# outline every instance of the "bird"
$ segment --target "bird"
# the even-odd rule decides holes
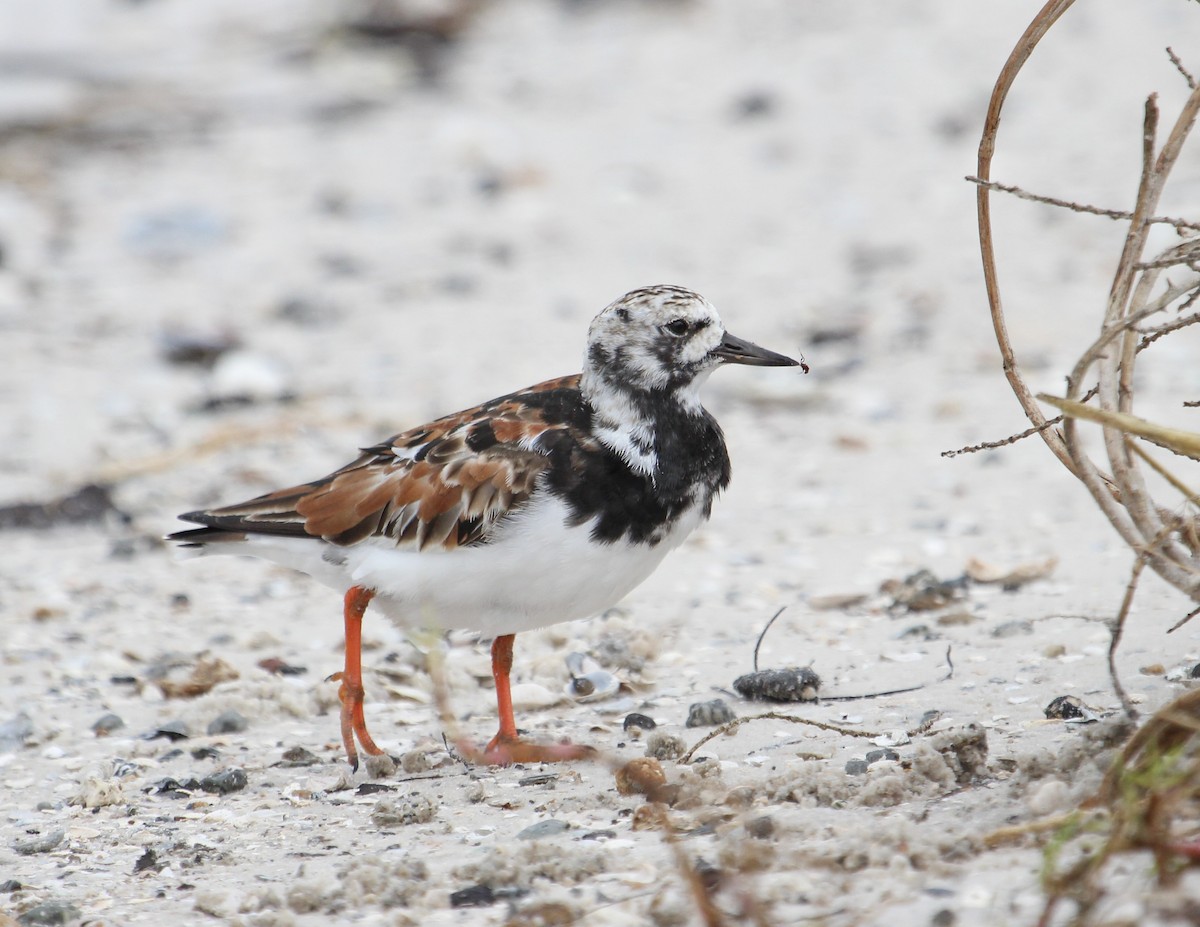
[[[345,650],[339,690],[341,739],[349,765],[357,772],[360,746],[367,755],[383,754],[366,727],[361,661],[361,626],[369,604],[407,630],[471,630],[490,638],[499,724],[497,734],[473,758],[491,765],[577,760],[595,752],[574,743],[544,745],[522,739],[515,724],[510,684],[515,634],[561,622],[589,617],[611,607],[651,575],[660,562],[710,516],[714,498],[730,483],[731,463],[721,427],[700,402],[699,389],[713,371],[726,364],[808,368],[805,363],[728,334],[714,306],[701,295],[680,286],[660,285],[631,290],[598,313],[589,326],[581,373],[551,379],[403,432],[363,449],[354,461],[326,476],[238,503],[178,516],[196,526],[167,536],[190,555],[239,554],[262,558],[306,574],[342,593]]]

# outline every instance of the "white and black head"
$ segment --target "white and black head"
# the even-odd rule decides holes
[[[800,362],[748,342],[727,333],[716,310],[704,297],[681,287],[662,285],[633,290],[611,304],[596,316],[589,329],[584,378],[585,390],[589,381],[637,393],[673,393],[686,404],[696,401],[695,392],[713,370],[725,363],[766,366],[795,366]]]

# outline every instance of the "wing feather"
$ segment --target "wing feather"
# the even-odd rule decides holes
[[[252,534],[318,538],[341,547],[384,538],[399,548],[434,550],[485,543],[498,523],[525,504],[550,464],[537,439],[549,431],[569,431],[571,423],[547,410],[578,406],[578,376],[551,381],[395,436],[387,442],[365,449],[357,460],[322,479],[269,493],[243,503],[180,516],[207,527],[179,533],[193,543]],[[524,402],[537,393],[555,393],[555,402]]]

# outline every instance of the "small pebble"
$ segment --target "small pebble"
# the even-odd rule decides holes
[[[525,840],[534,840],[557,835],[567,831],[570,826],[567,822],[551,818],[537,822],[527,827],[516,834],[516,839]]]
[[[619,794],[627,796],[637,794],[645,795],[652,800],[656,800],[655,795],[668,780],[658,760],[647,757],[641,757],[631,760],[618,769],[615,775],[616,786]]]
[[[1195,679],[1200,678],[1200,662],[1199,664],[1194,665],[1189,672],[1189,678]]]
[[[231,767],[201,778],[199,785],[200,789],[209,793],[226,794],[244,789],[248,783],[247,773],[243,769],[236,767]]]
[[[676,759],[683,755],[686,751],[686,746],[683,740],[679,736],[661,731],[655,731],[648,737],[645,756],[654,758],[661,761]]]
[[[775,834],[775,824],[773,818],[768,815],[764,815],[759,817],[748,820],[745,825],[745,829],[750,836],[755,839],[769,839]]]
[[[125,724],[122,718],[113,713],[109,713],[102,716],[94,722],[91,727],[96,737],[104,737],[116,730],[123,728]]]
[[[379,801],[371,815],[372,823],[381,828],[430,823],[436,816],[439,808],[430,799],[418,793],[414,793],[398,800],[384,799]]]
[[[1013,620],[1001,624],[992,629],[991,634],[992,638],[1008,638],[1021,635],[1032,634],[1034,629],[1032,623],[1026,620]]]
[[[190,756],[196,760],[216,760],[220,758],[221,754],[219,750],[211,746],[201,746],[190,751]]]
[[[315,765],[320,762],[319,758],[310,751],[301,746],[294,746],[283,752],[281,761],[278,765],[288,768],[297,767],[305,767]]]
[[[806,701],[815,701],[821,682],[818,674],[809,667],[794,667],[782,669],[767,670],[746,674],[734,680],[733,687],[742,697],[753,700],[785,702]]]
[[[557,773],[540,773],[524,776],[518,780],[518,786],[522,787],[549,786],[553,786],[557,781],[559,777]]]
[[[495,903],[496,897],[491,887],[485,884],[479,884],[450,893],[450,904],[452,908],[465,907],[478,907],[489,906]]]
[[[873,750],[868,751],[865,758],[868,765],[885,760],[890,761],[897,761],[901,758],[896,751],[886,748]]]
[[[162,738],[172,742],[189,738],[191,734],[189,726],[184,721],[176,719],[163,724],[142,737],[147,740],[152,740]]]
[[[1166,671],[1165,666],[1156,662],[1155,664],[1146,665],[1139,668],[1139,673],[1148,676],[1163,676]]]
[[[416,774],[428,771],[434,767],[431,757],[424,749],[407,750],[400,758],[400,767],[405,774]]]
[[[307,674],[307,667],[292,665],[280,658],[274,657],[258,661],[257,666],[269,673],[276,675],[283,675],[287,676]]]
[[[135,874],[147,871],[156,872],[160,871],[163,867],[159,864],[156,851],[151,848],[146,848],[142,855],[136,860],[133,869]]]
[[[190,798],[192,792],[200,790],[200,780],[192,778],[181,781],[168,777],[156,781],[143,789],[145,792],[172,798]]]
[[[1044,709],[1044,714],[1047,719],[1059,719],[1064,720],[1081,718],[1085,716],[1084,705],[1080,699],[1074,696],[1065,695],[1054,698]]]
[[[248,728],[249,722],[244,716],[235,710],[231,709],[220,714],[208,724],[206,732],[209,736],[243,732]]]
[[[869,764],[865,759],[851,759],[845,763],[845,772],[849,775],[863,775],[867,772]]]
[[[22,890],[23,886],[22,883],[14,879],[10,879],[0,882],[0,893],[13,893]]]
[[[688,716],[685,726],[689,728],[718,726],[735,720],[736,716],[731,707],[722,699],[717,698],[706,702],[696,703],[689,706]]]
[[[397,764],[387,753],[375,755],[367,755],[364,759],[364,767],[369,777],[377,779],[394,777],[397,770]]]
[[[645,731],[654,730],[657,726],[655,721],[647,715],[636,713],[630,713],[625,718],[623,722],[623,729],[628,732],[633,731]]]
[[[52,851],[62,842],[65,836],[65,830],[58,829],[46,834],[39,835],[28,840],[18,841],[13,844],[14,851],[20,855],[30,856]]]
[[[82,916],[78,908],[68,902],[54,901],[46,901],[31,908],[20,915],[16,922],[24,927],[54,927],[54,925],[64,925],[78,919]]]
[[[20,712],[11,719],[0,724],[0,752],[12,752],[22,747],[24,743],[33,733],[33,725],[30,716],[24,712]]]

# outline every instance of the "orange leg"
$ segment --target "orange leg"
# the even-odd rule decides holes
[[[516,763],[554,762],[587,758],[596,752],[590,747],[566,743],[546,746],[524,742],[518,736],[512,704],[510,678],[513,659],[514,634],[500,635],[492,643],[492,664],[499,718],[499,730],[484,750],[480,758],[484,762],[496,765],[509,765]],[[478,754],[478,750],[465,752]]]
[[[362,620],[367,607],[374,595],[374,590],[354,586],[347,591],[344,602],[345,650],[344,671],[331,677],[342,681],[339,689],[341,734],[348,761],[355,771],[358,767],[358,755],[355,739],[368,755],[379,755],[384,752],[374,742],[366,727],[363,704],[364,689],[362,683],[361,658],[361,630]]]

